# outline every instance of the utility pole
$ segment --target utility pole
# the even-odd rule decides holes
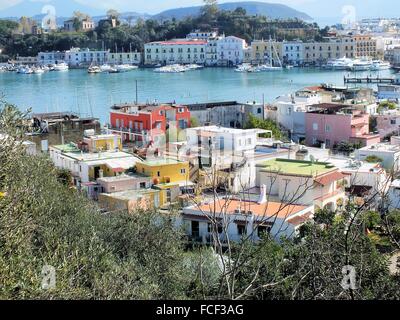
[[[136,90],[136,104],[138,104],[138,80],[135,80]]]

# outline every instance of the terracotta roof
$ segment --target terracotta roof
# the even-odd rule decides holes
[[[287,222],[293,225],[297,226],[302,224],[306,222],[312,218],[313,214],[312,212],[309,212],[305,214],[300,216],[296,216],[288,219]]]
[[[228,199],[223,199],[215,202],[215,214],[235,214],[238,209],[244,213],[248,213],[250,210],[255,216],[268,218],[273,217],[277,217],[285,219],[307,208],[306,206],[294,205],[290,205],[282,203],[274,202],[268,202],[263,204],[259,204],[255,202],[234,200]],[[200,205],[197,209],[203,212],[208,213],[214,213],[214,203]]]
[[[315,178],[315,182],[324,186],[328,185],[333,182],[336,181],[344,179],[346,176],[338,171],[337,171],[330,173],[316,179]]]

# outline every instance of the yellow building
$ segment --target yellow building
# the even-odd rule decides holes
[[[122,143],[121,136],[112,134],[108,134],[106,135],[97,135],[85,136],[83,140],[83,144],[87,147],[87,151],[91,152],[110,151],[122,151]]]
[[[157,185],[165,183],[176,183],[184,185],[187,182],[189,182],[189,163],[172,159],[161,159],[159,160],[153,160],[141,162],[136,164],[137,173],[146,175],[152,178],[153,185]]]
[[[260,40],[256,40],[251,43],[251,57],[252,63],[257,64],[269,62],[271,51],[272,55],[273,64],[275,65],[279,64],[278,60],[282,61],[282,42],[270,41]]]

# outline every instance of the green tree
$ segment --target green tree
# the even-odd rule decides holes
[[[274,138],[279,139],[283,138],[282,137],[282,133],[276,122],[270,119],[266,119],[264,120],[257,117],[251,114],[249,114],[249,119],[245,125],[246,130],[247,129],[258,128],[258,129],[271,130]]]

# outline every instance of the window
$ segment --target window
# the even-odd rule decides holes
[[[157,171],[157,176],[160,177],[161,176],[160,171]]]
[[[145,189],[146,187],[146,182],[140,182],[139,186],[141,190],[142,189]]]
[[[327,132],[331,132],[331,126],[328,124],[326,124],[325,127],[325,131]]]
[[[257,231],[258,237],[261,237],[267,234],[270,230],[270,228],[265,226],[258,226]]]
[[[237,225],[237,231],[240,236],[242,236],[246,234],[246,229],[245,225]]]
[[[197,237],[199,237],[200,233],[199,235],[199,222],[197,221],[191,221],[191,226],[192,236]]]
[[[316,131],[318,130],[318,123],[313,123],[313,130]]]
[[[325,144],[327,148],[330,148],[331,144],[331,141],[328,139],[326,139]]]
[[[186,169],[182,169],[180,170],[181,174],[186,174]]]

